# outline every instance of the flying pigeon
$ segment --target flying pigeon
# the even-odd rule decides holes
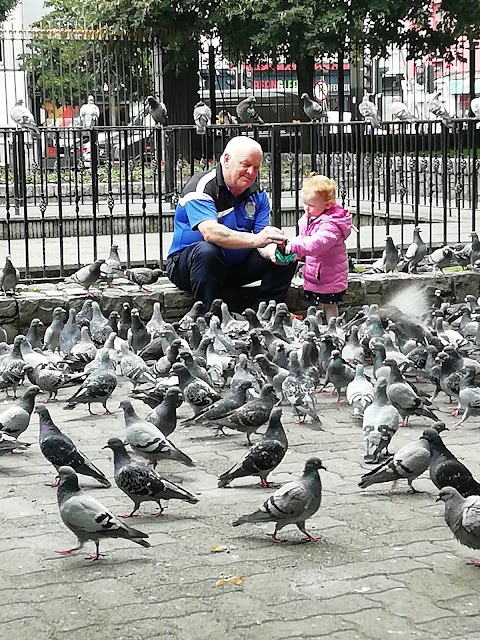
[[[145,101],[146,113],[151,115],[156,125],[166,125],[168,117],[166,107],[164,103],[159,101],[155,98],[149,94]]]
[[[99,107],[95,104],[93,95],[89,95],[87,99],[87,103],[82,104],[79,115],[82,127],[86,129],[90,129],[97,125],[99,120],[100,112]]]
[[[206,127],[211,124],[211,120],[212,114],[211,109],[202,101],[198,101],[195,105],[193,113],[193,118],[195,123],[196,129],[196,133],[199,135],[206,135]]]
[[[240,461],[219,477],[218,487],[226,487],[233,479],[242,477],[253,476],[259,476],[261,487],[271,487],[267,480],[268,475],[278,466],[286,454],[288,447],[288,441],[281,421],[282,411],[281,407],[274,407],[270,414],[268,427],[263,437],[246,452]]]
[[[255,106],[256,100],[254,96],[249,96],[237,105],[236,110],[237,115],[241,122],[245,123],[251,126],[252,123],[259,124],[264,124],[264,122],[261,118],[256,111]]]
[[[105,259],[100,259],[83,267],[73,274],[65,279],[65,283],[74,283],[79,285],[85,289],[90,296],[88,289],[100,279],[102,266],[105,262]]]
[[[473,549],[480,549],[480,495],[475,495],[464,498],[454,487],[448,486],[441,489],[436,501],[443,501],[445,505],[445,521],[459,543]],[[480,562],[475,559],[466,564],[480,567]]]
[[[95,466],[90,461],[75,445],[53,422],[50,413],[46,407],[40,403],[35,406],[35,411],[39,416],[39,443],[41,452],[45,457],[58,471],[60,467],[67,465],[71,467],[78,473],[95,479],[107,488],[111,487],[111,484],[102,472]]]
[[[382,128],[380,119],[377,108],[374,103],[369,100],[368,94],[365,94],[362,101],[359,106],[359,111],[366,121],[371,124],[375,128]]]
[[[452,118],[448,112],[443,102],[440,98],[442,92],[436,92],[431,99],[428,104],[428,108],[429,112],[433,114],[436,118],[441,120],[444,125],[450,129],[452,129],[453,125]]]
[[[320,508],[322,497],[322,484],[318,471],[325,468],[319,458],[309,458],[306,463],[302,477],[284,485],[278,489],[253,513],[242,516],[232,524],[238,526],[247,523],[256,523],[275,522],[275,530],[272,536],[272,540],[277,543],[281,542],[277,537],[278,531],[290,524],[295,524],[301,532],[305,534],[308,541],[314,542],[319,541],[306,531],[305,526],[306,520],[313,516]]]
[[[27,130],[31,132],[33,137],[37,139],[40,138],[40,131],[35,122],[34,116],[28,108],[24,106],[23,99],[19,99],[11,110],[9,115],[19,128]]]
[[[178,499],[193,504],[198,503],[198,499],[188,491],[160,476],[149,466],[133,461],[127,451],[123,442],[118,438],[110,438],[104,449],[109,448],[114,452],[114,478],[118,488],[126,494],[135,504],[132,512],[121,517],[132,517],[139,508],[142,502],[154,501],[158,504],[159,510],[155,515],[160,516],[164,510],[160,500]]]
[[[77,473],[69,466],[61,466],[58,471],[60,479],[57,492],[57,497],[60,515],[63,522],[77,536],[78,544],[75,548],[56,552],[64,556],[81,549],[87,540],[95,541],[96,553],[87,558],[95,561],[99,559],[100,555],[99,549],[100,541],[105,538],[121,538],[129,540],[146,548],[151,546],[145,539],[149,536],[136,529],[130,528],[96,499],[83,493],[79,487]]]
[[[404,122],[413,122],[417,120],[408,110],[407,106],[402,102],[396,101],[391,103],[390,107],[392,115],[392,119]]]
[[[318,102],[311,99],[307,93],[302,93],[301,98],[303,109],[308,118],[312,121],[319,121],[323,119],[326,115],[322,104]]]
[[[3,269],[0,269],[0,289],[2,289],[5,296],[7,295],[7,291],[13,291],[14,296],[15,294],[16,287],[20,278],[19,270],[12,265],[11,257],[7,254],[5,261],[5,265]]]

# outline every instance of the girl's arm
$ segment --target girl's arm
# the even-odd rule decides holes
[[[300,258],[310,255],[321,256],[329,251],[331,247],[337,243],[339,239],[343,238],[343,233],[337,225],[333,224],[329,224],[321,227],[311,236],[298,236],[288,241],[288,248],[289,252],[294,253]]]

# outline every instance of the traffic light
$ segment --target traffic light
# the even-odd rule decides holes
[[[424,85],[425,81],[425,69],[423,65],[419,65],[421,66],[416,67],[416,80],[417,84],[422,85]]]
[[[435,88],[434,84],[435,76],[435,70],[433,65],[428,65],[427,70],[426,90],[429,94],[434,92]]]
[[[363,73],[363,78],[364,92],[373,93],[373,66],[371,61],[364,60]]]

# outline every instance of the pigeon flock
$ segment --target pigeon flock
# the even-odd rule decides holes
[[[364,467],[358,491],[369,488],[373,498],[376,485],[406,480],[411,493],[419,492],[412,483],[426,471],[445,506],[445,521],[461,544],[480,550],[480,484],[444,442],[445,432],[455,430],[480,411],[480,301],[469,295],[463,303],[451,304],[437,291],[427,313],[419,319],[406,314],[393,304],[365,306],[348,322],[343,315],[325,323],[323,313],[311,306],[303,319],[290,313],[285,303],[265,302],[238,315],[231,313],[226,303],[218,298],[207,311],[199,301],[176,323],[165,322],[158,302],[150,318],[144,318],[126,302],[106,319],[97,301],[87,297],[81,310],[56,308],[46,329],[38,319],[9,346],[5,332],[0,347],[0,388],[9,404],[0,414],[0,455],[18,451],[18,467],[29,464],[40,454],[52,465],[60,518],[76,537],[78,545],[58,553],[68,555],[92,541],[96,546],[91,559],[101,558],[100,545],[105,538],[121,538],[148,549],[148,534],[124,521],[135,516],[145,502],[155,502],[161,517],[167,501],[183,501],[191,511],[199,501],[217,499],[211,492],[183,486],[182,470],[198,466],[187,443],[199,438],[220,452],[224,442],[237,442],[238,456],[218,471],[217,490],[257,483],[269,492],[253,513],[240,503],[232,507],[232,527],[269,523],[273,524],[272,542],[282,542],[277,533],[294,524],[310,543],[316,541],[308,521],[315,515],[321,523],[322,484],[328,484],[320,474],[325,468],[318,435],[336,426],[326,423],[318,401],[323,391],[329,392],[332,409],[339,402],[348,407],[352,432],[363,436],[364,450],[358,449],[358,459]],[[51,411],[52,403],[110,426],[103,448],[113,452],[112,475],[97,454],[94,463],[71,434],[70,421],[61,420],[64,411]],[[303,467],[297,469],[298,476],[282,485],[273,484],[298,431],[311,435],[302,447]],[[108,259],[78,270],[74,282],[88,290],[93,278],[123,274],[115,245]],[[114,482],[131,503],[122,517],[81,488],[86,480],[108,490]],[[399,448],[395,433],[404,426],[410,427],[411,440]],[[29,440],[32,416],[38,416],[38,448]],[[446,425],[447,402],[453,402],[454,423]],[[121,432],[111,414],[116,411],[123,415]],[[105,410],[103,419],[93,411],[98,404]],[[179,429],[185,437],[180,449],[177,436]]]

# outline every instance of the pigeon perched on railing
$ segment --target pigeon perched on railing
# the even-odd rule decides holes
[[[471,110],[475,117],[480,119],[480,97],[475,97],[477,98],[472,99],[470,106]]]
[[[428,107],[429,112],[433,114],[436,118],[441,120],[446,127],[452,129],[453,125],[452,118],[448,112],[443,101],[440,100],[441,92],[437,92],[432,98],[429,102]]]
[[[157,126],[158,125],[166,125],[168,116],[167,109],[164,103],[159,101],[151,95],[146,97],[145,105],[147,114],[150,114]]]
[[[318,102],[311,99],[307,93],[302,93],[301,98],[303,109],[308,118],[312,121],[318,121],[324,119],[326,115],[322,104]]]
[[[40,138],[40,131],[30,110],[24,106],[22,99],[19,98],[10,112],[10,116],[20,129],[25,129],[31,132],[33,137],[37,139]]]
[[[392,115],[392,119],[404,122],[413,122],[417,120],[409,111],[407,107],[404,103],[399,101],[396,101],[391,103],[390,107]]]
[[[93,95],[89,95],[87,99],[87,103],[83,104],[80,109],[80,119],[82,127],[88,129],[92,128],[98,124],[100,113],[99,107],[95,104]]]
[[[256,111],[255,106],[256,100],[254,96],[249,96],[238,104],[236,108],[236,113],[241,122],[251,125],[252,123],[259,124],[264,124],[264,122],[261,118]]]
[[[371,102],[367,94],[365,94],[362,101],[359,106],[359,111],[366,121],[371,124],[373,128],[382,128],[381,122],[379,117],[378,110],[374,103]]]
[[[199,135],[206,135],[206,127],[211,124],[211,118],[212,114],[211,109],[202,101],[198,101],[194,107],[193,116],[196,127],[196,133]]]

